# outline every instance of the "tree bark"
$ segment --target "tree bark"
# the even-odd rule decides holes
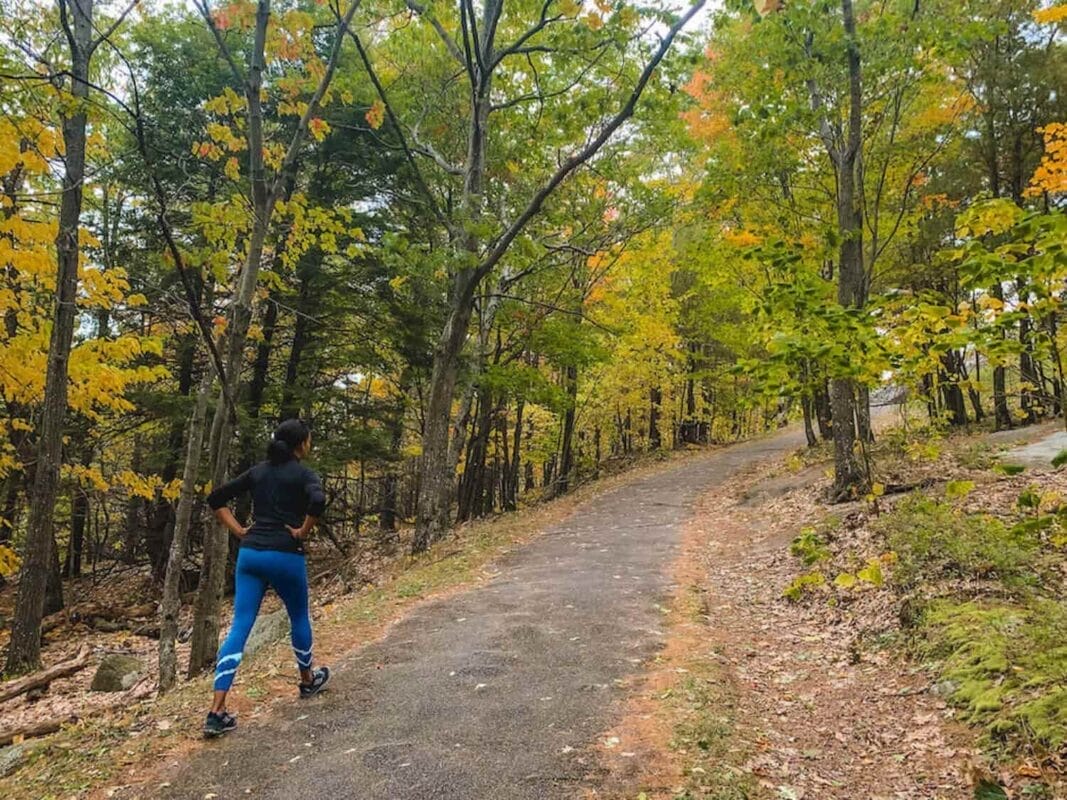
[[[825,441],[832,441],[832,415],[828,384],[826,380],[821,378],[813,396],[813,406],[820,437]]]
[[[518,397],[516,405],[516,418],[513,435],[512,453],[503,501],[504,511],[516,511],[519,491],[522,437],[522,430],[525,402],[524,398]]]
[[[862,166],[862,104],[861,69],[852,0],[842,0],[843,23],[846,40],[849,83],[849,108],[847,137],[842,149],[834,153],[838,175],[837,212],[840,237],[838,289],[838,301],[845,308],[862,308],[866,298],[866,277],[863,261],[863,235],[858,193]],[[842,499],[866,493],[866,478],[855,455],[856,435],[856,402],[854,381],[838,376],[831,381],[831,397],[835,459],[834,495]]]
[[[649,397],[649,418],[648,437],[650,450],[657,450],[661,448],[662,441],[659,423],[662,400],[662,390],[657,386],[650,388]]]
[[[813,416],[812,411],[813,403],[810,397],[804,396],[801,400],[805,434],[808,447],[815,447],[818,441],[813,426]]]
[[[64,566],[63,576],[67,578],[79,577],[81,574],[85,527],[88,514],[88,494],[84,488],[75,484],[73,491],[71,519],[71,531],[69,544]]]
[[[160,615],[159,666],[159,686],[161,693],[173,688],[177,678],[177,668],[176,641],[178,633],[178,623],[181,605],[180,586],[182,575],[182,565],[186,552],[204,440],[208,403],[213,377],[209,367],[205,367],[198,392],[195,406],[189,424],[185,463],[183,470],[181,490],[164,578]]]
[[[565,386],[568,402],[564,415],[561,441],[560,466],[551,496],[561,496],[570,490],[573,477],[575,462],[573,451],[573,442],[575,427],[578,380],[577,367],[570,365],[565,368]]]
[[[449,529],[454,478],[449,449],[449,435],[452,418],[452,403],[459,372],[459,362],[473,310],[470,304],[462,301],[474,276],[469,270],[461,270],[453,282],[453,300],[447,320],[435,347],[420,462],[415,534],[412,545],[412,553],[423,552]]]

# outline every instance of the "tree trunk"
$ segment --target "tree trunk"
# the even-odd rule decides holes
[[[281,420],[298,417],[302,397],[300,377],[300,365],[310,338],[310,321],[305,314],[297,314],[294,324],[294,333],[286,368],[286,374],[281,403]],[[301,286],[298,305],[302,308],[310,305],[310,270],[306,268],[301,270]]]
[[[412,553],[423,552],[449,529],[454,478],[449,449],[452,404],[459,373],[460,356],[465,342],[473,309],[470,303],[465,300],[474,276],[468,269],[457,273],[453,286],[452,306],[444,327],[435,347],[420,461],[416,524],[412,547]]]
[[[559,470],[551,496],[559,496],[568,492],[571,487],[575,461],[573,451],[573,444],[575,425],[578,379],[577,368],[573,365],[565,367],[565,391],[569,400],[564,415],[561,439]]]
[[[62,456],[62,441],[67,411],[68,366],[75,321],[79,258],[79,234],[85,173],[87,106],[93,25],[93,0],[80,0],[65,7],[68,14],[71,75],[72,114],[62,119],[65,164],[56,248],[57,254],[57,274],[54,319],[50,339],[36,468],[23,560],[5,671],[10,674],[19,674],[37,668],[40,663],[40,628],[49,573],[58,560],[54,540],[54,513]]]
[[[517,499],[519,492],[519,485],[521,457],[522,431],[525,400],[521,397],[517,399],[516,412],[516,418],[513,435],[512,454],[503,502],[505,511],[514,511],[517,507]]]
[[[660,414],[662,399],[662,390],[657,386],[650,389],[649,421],[648,436],[650,450],[656,450],[660,449],[662,442],[659,424]]]
[[[478,393],[477,408],[474,424],[474,432],[471,436],[467,448],[465,468],[460,482],[457,512],[457,521],[465,521],[485,514],[486,469],[493,410],[491,397],[487,389],[481,388]]]
[[[866,278],[863,261],[863,242],[862,219],[857,194],[862,166],[862,110],[861,69],[852,0],[842,0],[843,23],[846,40],[849,82],[849,102],[848,135],[843,151],[837,153],[838,178],[837,211],[841,242],[839,254],[838,301],[844,307],[861,308],[866,300]],[[839,498],[861,496],[866,493],[866,479],[856,458],[856,410],[855,385],[848,378],[835,378],[831,384],[831,398],[835,455],[834,495]]]
[[[803,417],[806,440],[808,447],[815,447],[818,441],[813,426],[813,416],[812,412],[813,404],[812,400],[809,396],[804,396],[801,401],[803,413]]]
[[[390,452],[393,460],[387,467],[387,471],[382,482],[381,502],[379,512],[379,528],[382,532],[391,533],[396,531],[399,473],[404,427],[404,407],[401,401],[389,421],[390,431]],[[400,386],[402,397],[407,394],[407,380],[402,378]]]
[[[820,437],[825,441],[832,441],[832,416],[831,405],[827,381],[825,379],[821,379],[814,393],[813,404],[815,415]]]
[[[79,577],[81,574],[85,527],[88,514],[88,495],[84,488],[75,484],[73,490],[71,518],[71,534],[63,571],[63,576],[67,578]]]
[[[205,367],[192,415],[189,424],[185,463],[183,470],[181,490],[164,578],[161,606],[159,651],[160,691],[165,692],[173,687],[177,678],[177,657],[175,647],[181,603],[180,594],[182,566],[186,551],[196,492],[196,483],[199,472],[207,415],[208,400],[211,389],[212,377],[210,369]]]
[[[254,297],[266,241],[281,184],[280,177],[271,184],[267,180],[263,152],[262,80],[266,68],[264,55],[270,11],[270,2],[260,0],[257,7],[254,38],[245,89],[250,168],[252,223],[248,238],[246,255],[232,304],[225,336],[223,359],[224,374],[219,376],[220,389],[211,429],[211,478],[213,487],[224,483],[228,472],[231,441],[236,421],[236,408],[229,407],[237,396],[246,340],[252,317]],[[224,588],[229,549],[229,532],[210,521],[205,532],[203,565],[197,592],[188,672],[191,678],[214,664],[219,639],[219,611]],[[290,169],[295,169],[295,157],[287,154],[280,171],[288,178]],[[322,90],[332,74],[332,65],[319,83]]]
[[[857,387],[857,434],[862,438],[865,443],[874,443],[874,438],[873,430],[871,425],[870,394],[868,387],[861,385]]]
[[[1014,426],[1007,398],[1006,379],[1006,368],[1002,365],[994,366],[993,375],[994,416],[996,430],[1006,430]],[[1004,298],[1003,286],[998,282],[991,289],[991,295],[1003,304]],[[1001,330],[1000,336],[1005,337],[1005,332]]]
[[[46,585],[45,600],[42,617],[59,612],[65,607],[62,582],[62,570],[57,546],[54,541],[51,550],[51,562]]]
[[[1036,391],[1038,380],[1033,358],[1033,348],[1031,338],[1032,325],[1029,317],[1023,315],[1019,321],[1019,338],[1021,349],[1019,356],[1020,405],[1028,425],[1037,421],[1039,414],[1041,403]]]

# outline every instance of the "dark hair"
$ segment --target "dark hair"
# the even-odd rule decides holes
[[[304,422],[298,419],[288,419],[281,423],[274,432],[272,438],[267,447],[267,458],[271,464],[280,465],[294,458],[294,451],[309,438],[310,429]]]

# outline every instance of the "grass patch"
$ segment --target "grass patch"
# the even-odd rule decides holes
[[[1025,524],[1011,525],[987,515],[967,514],[948,504],[918,494],[901,501],[893,510],[873,523],[874,532],[884,534],[891,549],[899,558],[894,573],[895,581],[908,590],[925,581],[952,578],[975,580],[996,579],[1013,588],[1037,585],[1042,544],[1039,534]]]
[[[756,796],[758,785],[754,777],[736,766],[737,754],[731,751],[737,742],[735,730],[737,722],[733,698],[722,682],[722,678],[704,665],[698,675],[688,675],[676,690],[677,703],[686,709],[684,720],[676,725],[672,746],[686,755],[686,766],[684,771],[685,787],[673,800],[749,800]]]
[[[805,527],[793,540],[790,546],[790,553],[801,559],[806,566],[810,566],[822,561],[829,560],[832,554],[828,547],[826,542],[815,527]]]
[[[729,682],[727,673],[713,659],[702,658],[687,660],[683,677],[662,696],[675,722],[670,747],[684,757],[683,774],[685,785],[673,800],[748,800],[757,797],[758,784],[753,776],[740,768],[745,756],[738,744],[743,741],[737,732],[738,719],[735,691]],[[679,616],[706,625],[709,617],[701,594],[697,586],[691,586],[676,600]]]
[[[1063,563],[1062,527],[1065,519],[1062,506],[1042,514],[1043,498],[1035,486],[1023,490],[1002,517],[964,512],[950,503],[919,494],[902,500],[893,511],[873,522],[874,531],[883,535],[897,558],[892,582],[920,601],[912,644],[915,654],[936,668],[944,693],[966,721],[980,728],[986,745],[1003,754],[1051,753],[1067,744],[1067,603],[1056,592]]]
[[[1002,745],[1026,742],[1040,750],[1055,751],[1067,742],[1067,602],[1034,597],[1022,604],[938,601],[929,606],[923,618],[921,646],[924,656],[937,660],[942,678],[949,683],[948,696],[952,703],[961,708],[967,721],[982,726],[991,742]]]

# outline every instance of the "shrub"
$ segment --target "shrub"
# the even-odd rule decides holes
[[[1009,584],[1022,585],[1034,583],[1040,540],[1036,532],[1024,526],[1009,527],[999,520],[986,515],[966,514],[948,504],[918,495],[906,499],[874,523],[876,529],[886,536],[891,550],[896,552],[899,560],[894,572],[895,581],[908,588],[925,579],[943,577],[976,578],[997,578]]]
[[[806,526],[793,540],[790,546],[790,552],[795,556],[801,559],[805,565],[810,566],[821,561],[831,558],[831,553],[826,544],[815,528]]]

